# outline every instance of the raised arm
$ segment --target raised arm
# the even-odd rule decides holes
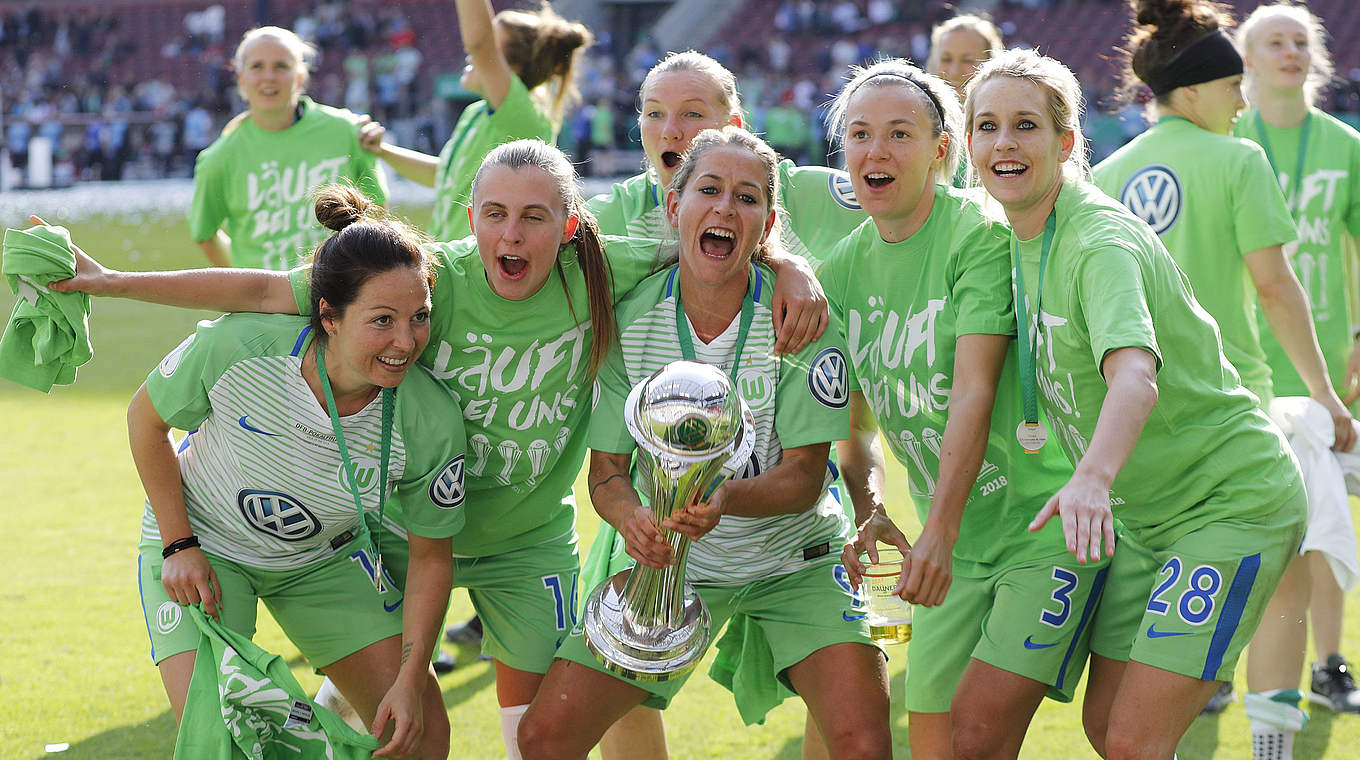
[[[386,129],[380,122],[368,121],[359,128],[359,141],[363,149],[378,156],[396,171],[399,175],[428,187],[434,187],[438,164],[438,157],[414,150],[397,146],[385,141]]]
[[[1106,555],[1112,555],[1115,547],[1112,512],[1110,505],[1110,487],[1135,448],[1148,417],[1157,400],[1156,361],[1151,353],[1141,348],[1128,347],[1110,351],[1103,360],[1101,367],[1108,389],[1099,414],[1091,442],[1070,480],[1048,501],[1029,526],[1030,531],[1037,531],[1054,515],[1061,515],[1067,549],[1075,555],[1079,563],[1100,560],[1103,536]]]
[[[147,272],[126,272],[105,268],[73,243],[72,247],[77,259],[77,273],[74,277],[49,283],[50,288],[58,292],[83,292],[96,296],[124,298],[172,306],[229,312],[298,313],[296,304],[286,272],[218,267],[202,269]],[[40,218],[31,217],[35,224],[44,224]]]
[[[961,335],[957,340],[949,412],[942,440],[936,488],[928,517],[912,551],[904,556],[903,597],[909,601],[929,606],[941,604],[952,581],[952,552],[958,537],[963,513],[984,457],[997,385],[1011,340],[1008,335]]]
[[[633,487],[629,473],[631,455],[592,450],[587,476],[592,504],[599,515],[624,537],[626,553],[643,565],[656,568],[662,568],[674,562],[674,553],[653,519],[650,509],[643,505]]]
[[[163,547],[193,535],[184,499],[183,486],[169,426],[156,411],[143,384],[134,396],[128,408],[127,419],[132,457],[158,526]],[[190,547],[176,552],[165,559],[162,569],[162,582],[170,598],[180,604],[194,604],[202,602],[206,614],[217,617],[221,598],[220,585],[213,569],[200,547]]]
[[[481,81],[484,96],[493,110],[500,107],[508,94],[513,73],[496,38],[493,9],[489,0],[456,0],[456,6],[463,45]]]
[[[1350,414],[1332,386],[1317,340],[1307,296],[1279,246],[1271,246],[1246,254],[1244,259],[1258,293],[1260,305],[1271,329],[1309,390],[1310,397],[1325,407],[1332,416],[1335,432],[1333,450],[1349,451],[1356,441]]]
[[[847,496],[852,502],[857,530],[854,540],[843,549],[842,560],[853,585],[858,586],[865,568],[858,556],[866,551],[871,562],[878,561],[877,543],[883,542],[895,546],[906,556],[911,550],[911,544],[886,514],[885,499],[885,465],[875,418],[861,391],[852,391],[849,403],[850,429],[849,438],[837,443],[838,461]]]

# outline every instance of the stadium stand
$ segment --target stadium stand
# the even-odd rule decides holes
[[[233,88],[229,59],[242,32],[256,24],[271,23],[295,29],[320,49],[309,91],[317,100],[372,114],[389,125],[402,143],[436,153],[470,95],[456,83],[464,58],[455,18],[446,0],[102,0],[48,0],[0,4],[0,108],[3,144],[19,177],[26,165],[29,140],[42,136],[53,146],[56,185],[83,180],[189,175],[194,156],[241,107]],[[785,153],[804,161],[828,161],[820,106],[837,88],[846,65],[889,55],[925,61],[931,25],[952,13],[941,1],[903,3],[890,0],[745,0],[716,38],[700,47],[739,73],[749,121]],[[1036,46],[1074,68],[1095,107],[1087,125],[1099,158],[1142,129],[1139,109],[1115,104],[1114,52],[1127,29],[1127,6],[1118,0],[995,0],[967,4],[989,9],[1012,45]],[[612,23],[586,61],[581,82],[582,108],[567,116],[559,142],[579,158],[591,157],[586,172],[601,175],[627,173],[636,169],[635,91],[647,69],[664,53],[649,37],[644,23],[628,30]],[[1360,106],[1360,45],[1333,45],[1339,77],[1325,95],[1323,106],[1355,122]],[[1334,40],[1360,37],[1360,19],[1347,0],[1312,0]],[[1233,0],[1240,16],[1256,2]],[[636,21],[646,16],[616,10],[615,15]],[[497,9],[518,4],[500,0]]]

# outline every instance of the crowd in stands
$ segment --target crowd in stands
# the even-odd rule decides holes
[[[453,14],[436,14],[434,28],[411,23],[400,4],[370,0],[306,0],[274,3],[271,18],[254,19],[257,3],[186,4],[175,36],[149,40],[113,7],[90,3],[81,8],[11,7],[0,12],[0,111],[3,115],[3,146],[21,176],[33,137],[45,137],[52,150],[58,185],[76,181],[191,175],[194,157],[216,137],[224,123],[241,109],[230,69],[231,45],[244,29],[262,22],[289,26],[319,49],[309,92],[317,101],[369,114],[390,126],[401,144],[436,154],[470,94],[439,87],[455,78],[462,61]],[[768,18],[774,34],[747,35],[739,22],[706,46],[705,51],[738,73],[748,121],[781,153],[801,163],[837,163],[828,153],[822,110],[850,65],[889,55],[926,61],[931,25],[953,12],[943,3],[903,3],[890,0],[747,0],[741,13]],[[580,107],[567,116],[558,143],[583,162],[583,172],[609,176],[636,171],[639,159],[635,95],[646,71],[667,52],[645,35],[637,45],[617,45],[606,30],[597,30],[597,41],[582,64]],[[1092,110],[1086,126],[1098,159],[1144,129],[1141,104],[1118,102],[1114,77],[1096,61],[1077,68]],[[1095,4],[1123,8],[1119,0],[990,0],[1008,45],[1032,45],[1007,14],[1060,13],[1068,6]],[[1360,69],[1343,66],[1320,105],[1333,113],[1360,113]],[[130,55],[153,59],[152,75],[121,65]]]

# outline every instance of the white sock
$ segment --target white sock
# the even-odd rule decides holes
[[[1244,704],[1252,732],[1253,760],[1292,760],[1292,751],[1295,734],[1307,723],[1307,714],[1296,706],[1300,696],[1298,690],[1271,690],[1246,694]]]
[[[517,742],[517,734],[518,726],[529,705],[525,704],[515,706],[499,708],[503,739],[509,760],[522,760],[522,756],[519,750]]]
[[[355,709],[335,686],[327,676],[323,681],[313,701],[341,718],[349,725],[361,733],[368,733],[368,727],[364,726],[360,717]]]

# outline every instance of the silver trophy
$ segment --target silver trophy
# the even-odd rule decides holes
[[[645,493],[649,491],[651,511],[658,525],[679,508],[706,501],[721,484],[741,472],[752,454],[755,440],[753,417],[725,374],[713,366],[689,361],[672,362],[632,388],[624,407],[625,422],[638,447],[636,463]],[[662,530],[674,551],[677,562],[660,570],[639,565],[605,580],[586,600],[582,620],[588,649],[612,672],[637,681],[660,682],[682,675],[699,662],[710,640],[710,617],[704,603],[685,582],[685,568],[690,542],[683,534]]]

